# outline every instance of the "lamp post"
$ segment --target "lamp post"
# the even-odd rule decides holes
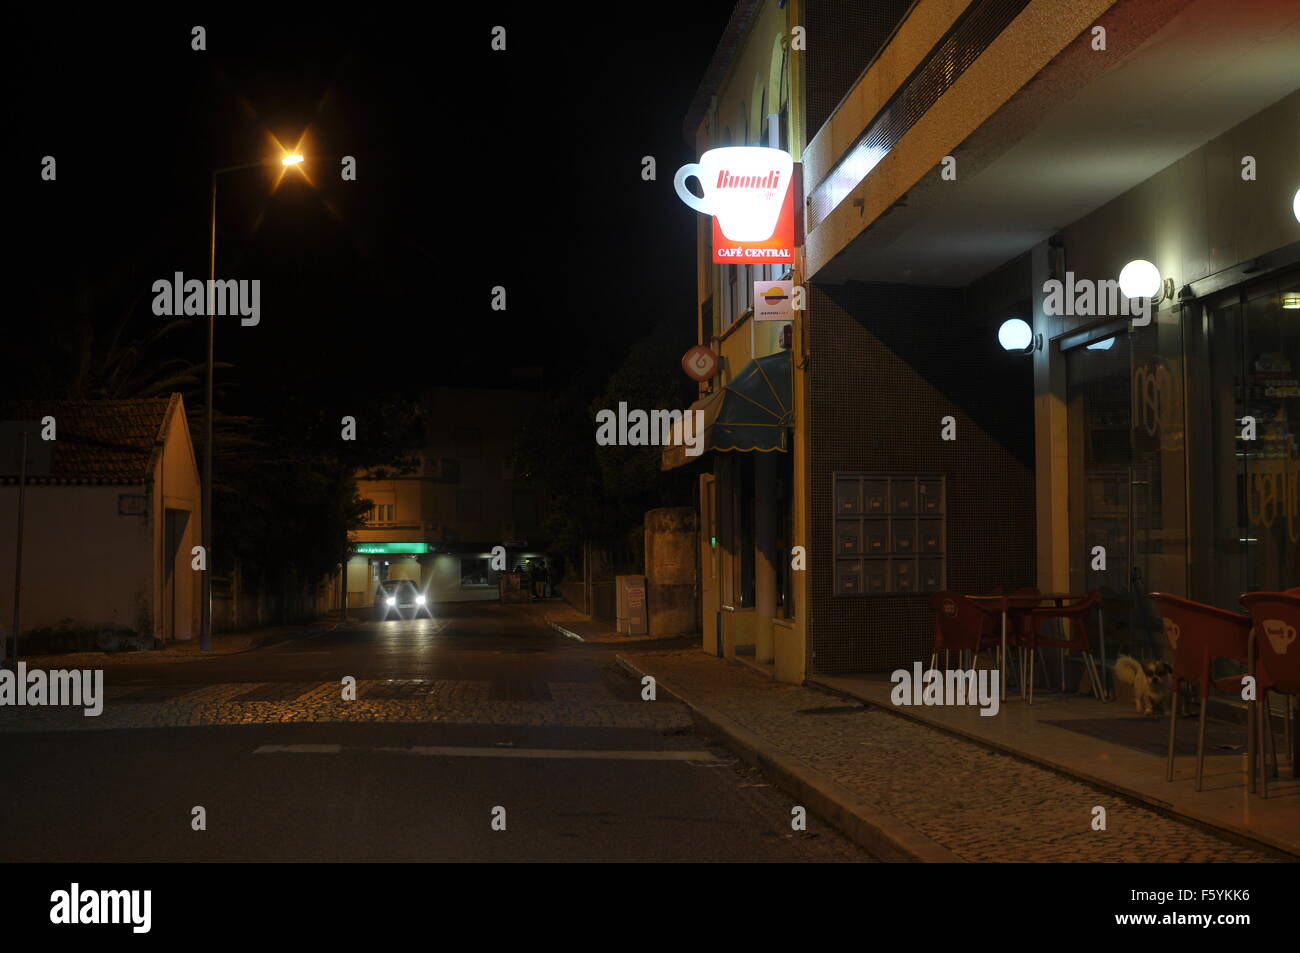
[[[211,576],[214,566],[212,548],[213,533],[212,518],[212,487],[214,392],[214,346],[215,316],[214,305],[216,238],[217,182],[220,175],[263,166],[272,160],[260,160],[213,170],[211,178],[210,258],[210,278],[207,290],[207,327],[205,405],[205,441],[202,483],[202,534],[205,565],[202,585],[200,647],[203,652],[211,649],[212,624],[212,597]],[[289,154],[281,158],[281,164],[287,167],[302,163],[303,155]]]

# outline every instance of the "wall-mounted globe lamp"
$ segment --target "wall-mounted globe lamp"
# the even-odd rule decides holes
[[[1021,318],[1011,318],[1002,323],[998,331],[998,341],[1005,351],[1029,354],[1042,347],[1042,335],[1035,335],[1031,326]]]
[[[1293,199],[1293,213],[1297,220],[1300,221],[1300,189],[1298,189]]]
[[[1173,278],[1162,278],[1156,266],[1149,261],[1138,259],[1129,262],[1121,271],[1118,280],[1120,291],[1129,299],[1150,298],[1153,307],[1157,306],[1163,301],[1175,297]]]

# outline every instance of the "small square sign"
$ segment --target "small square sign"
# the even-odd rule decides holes
[[[753,312],[755,321],[793,321],[793,310],[791,304],[791,298],[793,290],[793,281],[784,280],[782,281],[757,281],[753,282],[754,306]]]

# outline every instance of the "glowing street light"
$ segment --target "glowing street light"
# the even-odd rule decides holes
[[[207,566],[202,576],[200,635],[200,649],[205,652],[211,650],[212,622],[213,527],[212,506],[214,440],[213,433],[214,411],[214,356],[215,314],[213,306],[215,295],[210,291],[215,285],[215,273],[217,222],[217,189],[219,177],[226,174],[265,166],[274,159],[261,159],[256,161],[214,169],[211,174],[210,263],[210,282],[208,286],[205,385],[205,441],[201,487],[202,541]],[[283,155],[280,163],[287,168],[301,164],[305,160],[300,153],[290,152]]]

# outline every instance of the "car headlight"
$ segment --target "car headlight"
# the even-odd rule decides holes
[[[426,597],[422,594],[416,596],[416,603],[419,605],[425,605],[426,601]]]
[[[388,597],[386,601],[388,606],[392,607],[396,605],[396,601],[395,597]]]

